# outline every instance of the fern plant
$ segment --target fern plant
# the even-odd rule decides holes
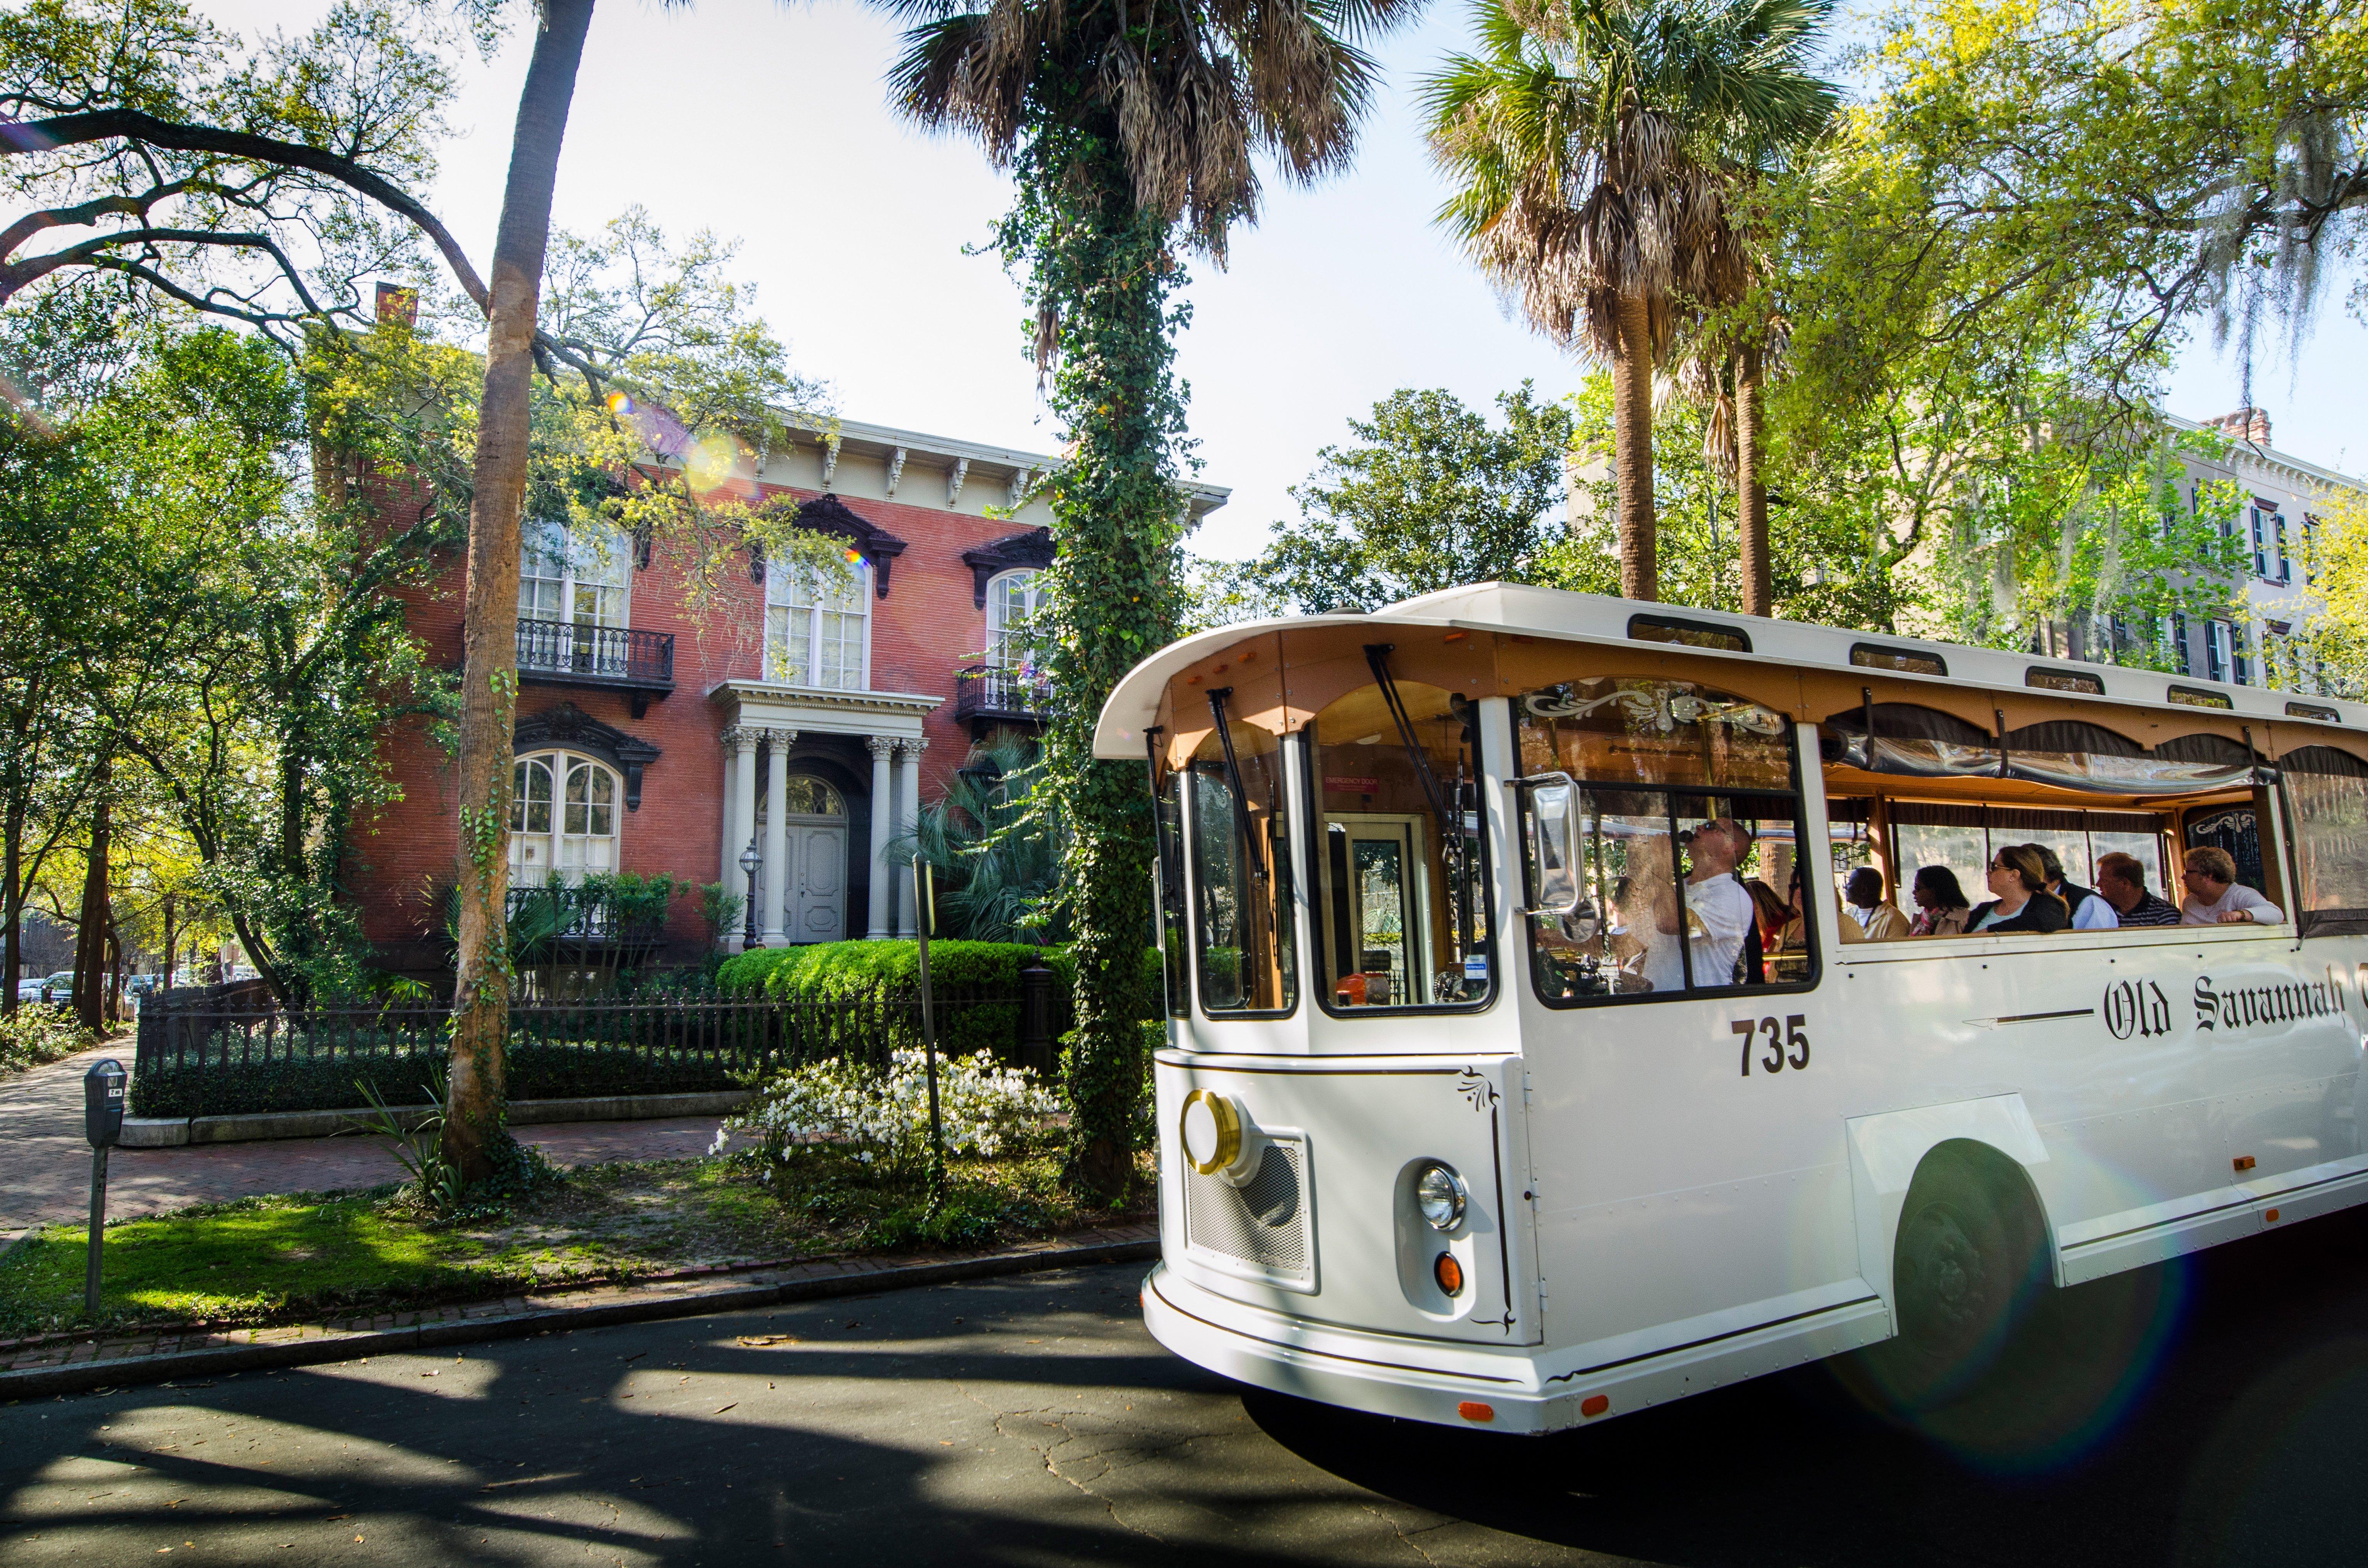
[[[1044,769],[1040,748],[1033,742],[1005,730],[975,748],[939,801],[922,807],[913,831],[891,842],[887,852],[893,863],[907,863],[916,851],[936,871],[938,887],[935,934],[948,938],[996,942],[1056,943],[1067,940],[1067,919],[1055,895],[1066,835],[1050,792],[1037,789]]]

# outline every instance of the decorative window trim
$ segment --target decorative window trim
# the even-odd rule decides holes
[[[1056,551],[1048,528],[1037,528],[1003,538],[983,547],[962,552],[962,560],[973,570],[973,607],[982,611],[986,608],[987,590],[992,580],[1005,572],[1022,569],[1041,570],[1052,566]]]
[[[563,701],[551,709],[518,720],[514,731],[514,757],[552,749],[574,750],[609,765],[624,778],[626,810],[637,812],[641,801],[643,769],[662,755],[660,747],[587,715],[571,702]]]
[[[859,515],[835,494],[825,494],[800,504],[792,520],[797,528],[844,539],[863,557],[873,573],[875,597],[883,600],[889,596],[892,562],[908,548],[907,542]],[[750,546],[751,581],[761,585],[766,582],[767,560],[760,541]]]

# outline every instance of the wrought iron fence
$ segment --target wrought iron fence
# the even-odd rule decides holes
[[[771,1064],[848,1059],[884,1066],[892,1051],[921,1044],[920,998],[913,993],[882,991],[827,1001],[753,1001],[706,996],[518,1004],[508,1008],[507,1046],[513,1054],[539,1050],[580,1061],[586,1076],[610,1085],[632,1081],[638,1063],[653,1085],[679,1079],[686,1069],[705,1067],[737,1076]],[[321,1068],[440,1062],[447,1051],[451,1013],[440,1005],[284,1011],[267,1005],[225,1010],[173,1005],[169,992],[142,1011],[135,1051],[135,1074],[187,1074],[298,1063]],[[1045,1053],[1038,1041],[1022,1045],[1022,998],[965,988],[943,988],[933,993],[940,1045],[956,1054],[985,1049],[1012,1065]]]

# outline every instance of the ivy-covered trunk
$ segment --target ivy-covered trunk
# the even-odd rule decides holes
[[[1051,397],[1068,440],[1068,459],[1048,482],[1057,551],[1051,572],[1047,656],[1055,693],[1045,777],[1072,831],[1063,877],[1073,918],[1076,1024],[1066,1043],[1064,1082],[1072,1117],[1065,1177],[1075,1191],[1110,1201],[1123,1196],[1133,1174],[1133,1119],[1144,1080],[1143,956],[1152,938],[1153,827],[1143,763],[1095,761],[1091,737],[1103,703],[1125,671],[1177,635],[1176,554],[1186,501],[1175,472],[1184,399],[1172,373],[1172,335],[1183,313],[1168,302],[1183,274],[1168,250],[1166,222],[1138,210],[1114,127],[1100,119],[1061,124],[1055,121],[1019,159],[1019,200],[1001,233],[1007,260],[1026,262],[1030,301],[1037,307],[1039,367],[1057,341]]]

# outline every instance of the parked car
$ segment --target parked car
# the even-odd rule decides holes
[[[48,983],[47,979],[36,977],[20,980],[17,983],[17,996],[20,1005],[29,1003],[37,1004],[44,1001],[44,993]]]

